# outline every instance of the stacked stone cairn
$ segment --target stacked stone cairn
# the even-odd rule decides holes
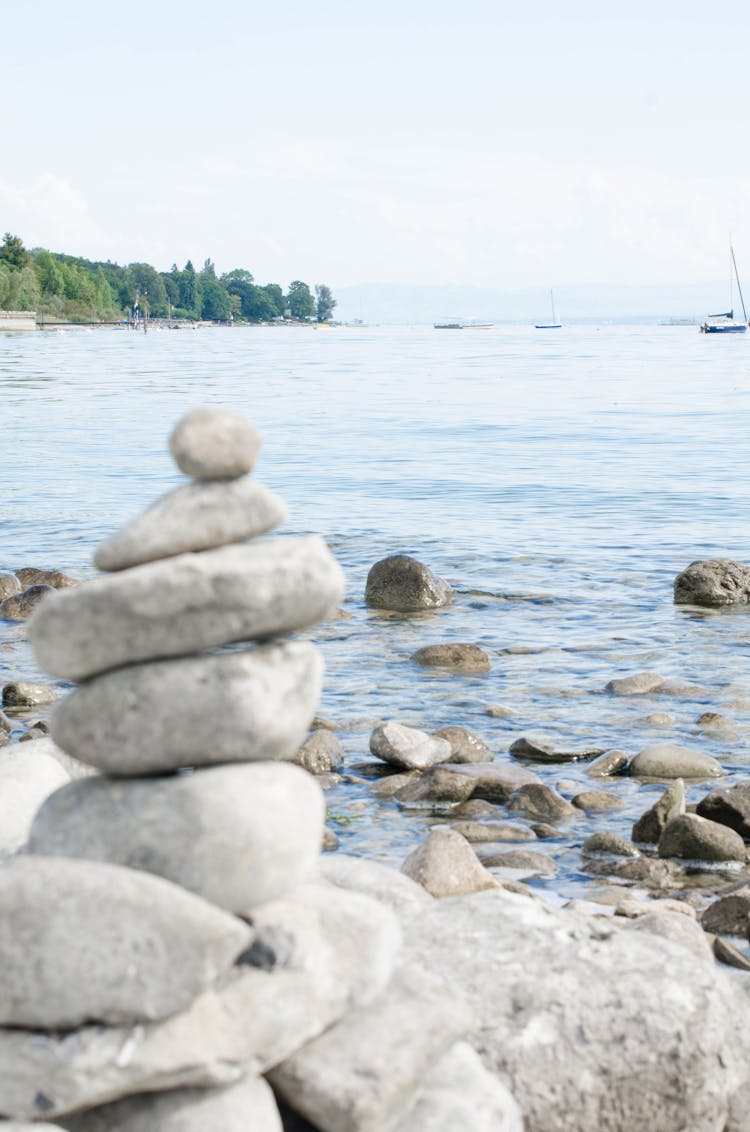
[[[259,538],[283,522],[287,510],[276,496],[249,477],[261,442],[249,422],[222,409],[189,411],[171,434],[170,451],[191,482],[169,493],[99,547],[94,560],[104,575],[44,599],[28,626],[39,667],[62,681],[78,683],[52,715],[52,740],[88,770],[50,795],[36,815],[26,847],[0,866],[0,1129],[67,1129],[73,1132],[264,1132],[315,1127],[325,1132],[415,1130],[426,1110],[445,1128],[430,1080],[447,1056],[463,1092],[471,1076],[486,1099],[478,1129],[509,1128],[494,1115],[493,1082],[470,1047],[460,1042],[474,1021],[464,1001],[425,971],[404,964],[397,915],[383,902],[315,876],[324,826],[324,800],[314,777],[290,761],[310,728],[321,688],[322,661],[312,643],[288,636],[333,614],[343,595],[343,573],[318,536]]]

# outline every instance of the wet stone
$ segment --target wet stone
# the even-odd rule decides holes
[[[292,761],[314,775],[326,774],[342,766],[344,761],[344,750],[340,742],[332,732],[324,729],[314,731],[302,744],[296,753]]]
[[[721,896],[706,909],[702,916],[702,923],[705,930],[715,933],[748,937],[750,933],[750,885],[748,888],[725,896]]]
[[[713,941],[713,951],[716,958],[724,964],[746,972],[750,972],[750,958],[731,943],[717,936]]]
[[[736,604],[747,604],[750,600],[750,568],[728,559],[705,560],[692,563],[676,577],[674,584],[674,603],[679,604],[688,604],[716,608]]]
[[[492,753],[485,743],[468,729],[462,726],[451,725],[438,729],[431,733],[433,737],[444,739],[450,743],[451,749],[451,755],[446,761],[453,763],[484,763],[492,761]]]
[[[501,822],[460,821],[452,823],[451,829],[472,843],[509,842],[532,841],[536,840],[536,835],[533,830],[516,822],[508,821]]]
[[[370,737],[369,746],[372,754],[401,769],[410,770],[414,769],[423,770],[435,764],[443,762],[450,756],[451,748],[447,740],[435,738],[424,732],[393,722],[387,722],[375,728]]]
[[[483,799],[476,798],[472,798],[467,801],[460,804],[452,811],[452,815],[464,819],[471,819],[492,816],[499,816],[501,811],[499,806]]]
[[[381,798],[391,798],[404,787],[413,782],[421,780],[422,775],[417,771],[410,771],[401,773],[394,773],[383,776],[376,781],[370,783],[369,788],[371,793],[375,796]]]
[[[518,849],[481,857],[482,863],[486,868],[505,868],[517,870],[523,870],[525,875],[553,875],[556,871],[556,866],[549,856],[529,850],[522,850]]]
[[[717,760],[698,751],[673,743],[667,743],[648,747],[639,752],[630,762],[628,772],[633,777],[660,779],[703,779],[722,776],[724,772]]]
[[[746,857],[745,845],[740,835],[730,828],[695,814],[685,813],[670,820],[661,835],[658,850],[660,857],[670,857],[709,861],[745,861]]]
[[[664,677],[653,673],[641,672],[624,677],[612,679],[608,683],[605,690],[618,696],[628,696],[649,694],[659,690],[664,683]]]
[[[563,821],[574,817],[578,811],[560,795],[555,792],[552,788],[542,783],[535,783],[521,786],[513,795],[508,803],[509,811],[523,814],[529,817],[551,821]]]
[[[434,803],[443,803],[453,805],[467,801],[473,792],[474,784],[470,778],[453,773],[450,767],[439,766],[431,768],[428,772],[418,778],[403,785],[393,795],[398,803],[405,807],[427,805]]]
[[[624,751],[615,749],[607,751],[588,765],[585,770],[586,775],[593,777],[606,777],[617,774],[627,763],[628,757]]]
[[[733,786],[718,788],[711,791],[698,803],[697,812],[702,816],[727,826],[739,833],[745,841],[750,841],[750,783],[744,782]]]
[[[480,764],[450,764],[440,769],[463,781],[472,782],[472,789],[468,797],[485,800],[494,803],[505,803],[518,788],[524,785],[538,783],[539,779],[533,772],[513,764],[489,763]]]
[[[634,842],[656,844],[668,822],[673,818],[685,813],[685,791],[683,779],[678,778],[665,790],[649,810],[640,817],[633,826],[631,835]]]
[[[510,708],[502,705],[489,705],[485,710],[485,714],[493,718],[505,719],[514,717],[517,713]]]
[[[734,729],[734,724],[732,720],[718,712],[710,711],[701,714],[696,720],[696,726],[704,730],[713,731],[725,731]]]
[[[2,691],[2,701],[3,707],[10,708],[27,707],[54,703],[58,698],[58,694],[55,689],[47,685],[38,684],[29,682],[18,681],[4,685]]]
[[[32,567],[27,567],[19,569],[16,574],[24,588],[37,585],[46,585],[56,589],[71,588],[80,585],[80,581],[58,569],[47,569]]]
[[[606,811],[620,809],[624,804],[622,800],[612,794],[603,791],[589,790],[577,794],[572,800],[572,805],[584,811]]]
[[[20,593],[12,595],[0,603],[0,619],[21,621],[28,619],[44,599],[55,592],[54,587],[39,584],[31,586]]]
[[[592,759],[605,753],[601,748],[576,751],[559,751],[551,741],[540,737],[524,736],[512,743],[509,749],[510,753],[518,758],[547,763],[560,763],[573,762]]]
[[[586,872],[613,877],[639,884],[649,888],[659,889],[673,887],[676,877],[680,871],[676,862],[642,857],[637,859],[627,860],[601,860],[592,858],[584,866]]]
[[[634,858],[642,856],[635,845],[613,832],[600,831],[589,836],[583,843],[582,850],[584,855],[604,854],[608,855]]]
[[[21,592],[23,588],[19,579],[16,574],[8,572],[0,572],[0,602],[4,601],[5,599]]]
[[[676,722],[675,717],[665,712],[654,712],[646,716],[646,723],[654,727],[667,727],[672,725]]]
[[[381,560],[373,565],[368,574],[364,599],[369,606],[399,612],[414,612],[441,607],[449,603],[452,595],[451,587],[445,581],[433,574],[429,568],[410,556],[404,555],[393,555]]]
[[[422,666],[446,668],[461,672],[481,673],[490,672],[490,659],[488,654],[477,645],[460,643],[430,645],[419,649],[412,655],[411,659]]]

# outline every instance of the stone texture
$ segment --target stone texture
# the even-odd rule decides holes
[[[312,732],[299,748],[293,757],[293,761],[313,775],[319,775],[328,773],[343,765],[344,759],[344,750],[342,745],[333,733],[326,729],[319,729]]]
[[[157,500],[145,511],[108,538],[94,553],[94,563],[100,570],[115,571],[183,553],[201,551],[251,539],[279,527],[287,519],[287,508],[281,499],[262,485],[250,479],[243,478],[232,481],[198,482],[181,486]]]
[[[579,811],[545,783],[532,783],[520,787],[512,796],[508,802],[508,811],[516,813],[520,813],[533,818],[548,821],[564,821],[579,815]]]
[[[246,418],[220,408],[200,407],[186,413],[178,422],[169,437],[169,450],[179,469],[184,473],[200,480],[229,479],[237,478],[251,471],[256,461],[261,444],[261,437],[255,428]]]
[[[720,764],[712,757],[674,743],[666,743],[648,747],[639,752],[630,762],[628,772],[631,776],[658,779],[703,779],[721,776],[724,772]]]
[[[0,1025],[69,1029],[89,1020],[117,1023],[162,1018],[183,1009],[227,969],[250,943],[253,934],[246,924],[162,879],[132,870],[86,861],[36,857],[15,857],[0,865],[0,1019]]]
[[[2,692],[2,703],[5,708],[27,707],[54,703],[58,698],[58,694],[55,689],[47,685],[21,681],[17,681],[3,685]]]
[[[628,925],[628,930],[641,931],[661,936],[690,951],[705,962],[713,962],[713,952],[705,933],[697,921],[681,913],[656,909],[633,919]]]
[[[589,759],[599,756],[604,752],[600,749],[586,749],[578,751],[561,751],[556,749],[552,741],[541,737],[523,736],[516,740],[510,745],[509,750],[515,757],[543,763],[563,763]]]
[[[372,607],[402,612],[415,612],[439,607],[451,602],[451,587],[417,560],[407,555],[393,555],[373,564],[368,574],[365,592],[365,602]]]
[[[340,854],[335,857],[321,859],[318,866],[318,874],[323,881],[335,887],[365,895],[391,907],[397,914],[405,910],[414,911],[427,904],[431,904],[433,899],[424,887],[404,874],[373,860]]]
[[[306,886],[289,897],[266,905],[254,916],[255,941],[244,963],[194,1001],[187,1009],[161,1022],[115,1027],[88,1026],[70,1033],[54,1034],[0,1028],[0,1112],[20,1118],[44,1116],[48,1119],[134,1093],[183,1087],[226,1085],[274,1066],[357,1006],[374,1000],[390,979],[402,936],[392,910],[355,892],[339,892],[328,884]]]
[[[508,820],[495,822],[491,821],[467,821],[453,821],[451,828],[472,844],[496,842],[506,842],[533,841],[537,839],[535,832],[530,828],[520,823]]]
[[[81,584],[79,580],[74,578],[58,569],[51,569],[32,567],[25,567],[18,570],[16,574],[24,588],[39,585],[49,586],[56,589],[72,588]]]
[[[584,811],[608,811],[620,809],[624,804],[622,799],[613,794],[598,790],[587,790],[576,794],[572,800],[572,806]]]
[[[477,645],[461,643],[444,643],[426,646],[419,649],[412,655],[411,659],[422,666],[446,668],[460,672],[481,673],[490,672],[490,659],[488,654]]]
[[[736,604],[746,604],[750,599],[750,568],[727,559],[697,561],[692,563],[676,577],[674,584],[674,602],[678,604],[689,604],[710,607],[721,607]]]
[[[405,956],[446,979],[469,1000],[480,1020],[468,1039],[480,1053],[485,1066],[507,1085],[522,1109],[527,1132],[618,1132],[639,1127],[654,1132],[717,1132],[724,1127],[731,1099],[747,1073],[746,1007],[738,1001],[738,991],[723,972],[672,942],[652,934],[621,930],[609,920],[553,909],[538,900],[497,889],[470,896],[437,901],[405,920]]]
[[[418,1097],[405,1115],[397,1121],[392,1132],[523,1132],[523,1119],[518,1105],[506,1087],[486,1069],[476,1051],[467,1042],[458,1042],[439,1059],[423,1080]]]
[[[51,734],[58,744],[78,758],[113,774],[141,774],[170,770],[180,766],[292,758],[307,732],[319,698],[322,681],[322,661],[313,644],[294,640],[240,651],[135,665],[109,672],[79,687],[58,705],[51,722]]]
[[[619,696],[628,696],[649,694],[658,691],[664,683],[664,678],[656,673],[641,672],[624,677],[616,678],[609,681],[605,690]]]
[[[594,777],[605,777],[617,774],[627,763],[628,757],[623,751],[614,749],[607,751],[588,765],[585,769],[585,773],[589,776]]]
[[[0,603],[7,598],[21,592],[23,588],[19,579],[16,574],[9,572],[0,572]]]
[[[403,784],[392,794],[399,805],[405,808],[450,808],[469,799],[474,789],[474,783],[464,776],[453,774],[450,768],[441,765],[431,768],[425,773]]]
[[[495,880],[480,863],[475,853],[465,838],[453,830],[446,827],[438,827],[432,829],[424,841],[406,858],[401,867],[401,872],[424,887],[435,898],[476,892],[496,885]]]
[[[686,807],[684,781],[678,777],[660,796],[648,811],[643,814],[633,825],[631,837],[634,842],[657,844],[668,822],[673,818],[685,813]]]
[[[468,729],[462,726],[451,725],[438,729],[430,734],[434,737],[444,739],[450,743],[451,749],[450,757],[446,761],[459,764],[486,763],[492,761],[492,753],[485,743]]]
[[[64,1119],[63,1126],[66,1132],[282,1132],[282,1124],[272,1089],[263,1078],[249,1077],[232,1086],[212,1089],[179,1089],[156,1094],[143,1094],[131,1097]]]
[[[728,966],[735,968],[744,972],[750,972],[750,958],[727,940],[715,935],[713,938],[713,954],[718,961]]]
[[[326,1132],[375,1132],[388,1127],[415,1099],[420,1084],[439,1058],[470,1028],[475,1018],[460,996],[453,992],[450,985],[416,966],[400,970],[375,1002],[345,1018],[271,1071],[270,1082],[289,1104]]]
[[[0,619],[22,621],[29,618],[44,599],[55,592],[53,587],[46,585],[34,585],[17,594],[11,596],[0,602]]]
[[[481,763],[483,764],[460,764],[438,765],[424,774],[425,790],[432,789],[432,775],[435,775],[435,792],[450,790],[449,779],[454,779],[456,800],[479,799],[494,803],[505,803],[520,786],[539,782],[538,777],[532,772],[512,764]],[[464,793],[467,782],[471,785],[470,792]]]
[[[700,815],[730,827],[742,836],[744,840],[750,841],[750,783],[744,782],[729,787],[717,788],[711,791],[698,803],[697,811]]]
[[[322,793],[313,778],[300,768],[282,762],[222,766],[181,775],[146,779],[112,779],[100,776],[75,781],[46,800],[35,819],[27,849],[34,854],[96,860],[157,874],[225,909],[239,914],[280,896],[309,878],[317,861],[323,828],[325,808]]]
[[[634,857],[640,857],[640,853],[635,845],[613,832],[605,831],[599,831],[589,836],[583,843],[582,849],[583,855],[606,854],[615,856]]]
[[[343,574],[322,540],[315,535],[272,539],[183,555],[95,579],[78,588],[56,594],[42,605],[27,628],[37,661],[44,670],[63,679],[80,680],[121,665],[187,654],[233,641],[261,638],[311,625],[333,614],[342,596],[344,585]]]
[[[545,854],[523,849],[515,849],[480,857],[485,868],[503,868],[521,871],[527,876],[542,875],[552,875],[557,871],[553,860]]]
[[[701,920],[705,930],[711,932],[745,937],[750,939],[750,884],[747,888],[718,898],[704,911]]]
[[[445,740],[433,737],[426,733],[394,722],[387,722],[376,727],[370,736],[369,747],[372,754],[398,768],[407,770],[416,769],[422,770],[434,764],[443,762],[449,757],[451,750],[450,744]]]
[[[57,760],[44,753],[28,755],[28,745],[0,751],[0,854],[15,851],[26,842],[33,821],[39,808],[48,797],[69,781],[69,776]]]
[[[744,842],[739,835],[728,827],[691,813],[685,813],[670,820],[661,835],[658,847],[659,856],[711,861],[744,861],[746,857]]]

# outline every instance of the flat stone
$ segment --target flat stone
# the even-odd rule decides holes
[[[543,738],[528,736],[523,736],[512,743],[509,748],[510,753],[518,758],[545,763],[563,763],[589,759],[599,756],[604,752],[600,749],[586,749],[579,751],[561,751],[556,749],[551,741]]]
[[[557,871],[554,861],[545,854],[523,849],[516,849],[481,857],[481,862],[485,868],[504,868],[523,871],[526,876],[543,875],[552,875]]]
[[[585,866],[585,872],[613,877],[651,889],[661,890],[673,887],[679,870],[676,862],[648,857],[641,857],[637,859],[615,860],[589,860]]]
[[[376,727],[370,736],[369,747],[372,754],[398,768],[407,770],[416,769],[423,770],[432,765],[446,761],[451,752],[450,744],[444,739],[435,738],[424,732],[393,722],[387,722]]]
[[[454,821],[450,827],[471,843],[506,842],[532,841],[536,840],[536,835],[532,829],[519,823],[507,820],[494,822],[486,821]]]
[[[402,936],[392,910],[355,892],[340,892],[328,884],[304,886],[291,896],[258,909],[254,917],[255,940],[243,963],[180,1012],[162,1021],[132,1026],[88,1026],[66,1034],[0,1028],[0,1112],[20,1118],[53,1117],[102,1104],[129,1094],[194,1086],[219,1087],[268,1070],[354,1009],[375,999],[391,977]],[[204,1132],[224,1132],[212,1125]]]
[[[51,569],[32,567],[25,567],[15,571],[23,588],[39,585],[49,586],[56,589],[72,588],[81,584],[79,580],[58,569]]]
[[[746,841],[750,841],[750,783],[744,782],[729,787],[717,788],[711,791],[698,803],[697,812],[702,816],[732,828]]]
[[[130,1097],[64,1119],[63,1126],[68,1132],[207,1132],[213,1130],[226,1132],[283,1132],[282,1123],[272,1089],[263,1078],[246,1078],[233,1086],[210,1089],[179,1089]]]
[[[584,811],[608,811],[620,809],[624,803],[621,799],[610,793],[597,790],[588,790],[576,794],[572,799],[572,806]]]
[[[7,598],[21,592],[23,588],[17,575],[11,572],[0,572],[0,603]]]
[[[537,775],[526,769],[513,764],[489,763],[480,764],[459,764],[439,765],[435,767],[435,773],[441,775],[441,781],[446,781],[448,775],[454,776],[456,783],[469,781],[472,785],[471,791],[465,798],[479,799],[494,803],[505,803],[520,786],[540,782]],[[461,792],[456,785],[456,797]]]
[[[458,805],[451,811],[452,816],[470,819],[480,818],[489,816],[498,817],[502,816],[501,806],[482,799],[476,799],[471,799]]]
[[[276,538],[183,555],[97,578],[73,590],[56,593],[41,606],[27,630],[38,663],[44,670],[63,679],[80,680],[126,664],[188,654],[229,642],[261,638],[302,628],[332,615],[343,595],[344,581],[342,571],[319,536]]]
[[[440,897],[477,892],[496,885],[496,881],[481,864],[474,851],[464,837],[454,830],[446,827],[432,828],[426,839],[406,858],[401,867],[402,873],[424,887],[433,897]]]
[[[492,718],[512,718],[517,713],[512,709],[506,706],[494,704],[486,706],[485,713]]]
[[[40,604],[47,596],[55,593],[54,587],[46,585],[34,585],[17,594],[11,596],[0,602],[0,619],[22,621],[30,618]]]
[[[446,761],[459,764],[486,763],[492,761],[492,753],[486,744],[468,729],[462,726],[451,725],[439,729],[431,733],[433,737],[445,739],[451,744],[451,755]]]
[[[106,862],[154,873],[229,911],[245,915],[258,905],[277,898],[307,880],[316,866],[323,829],[325,807],[322,792],[312,776],[294,765],[264,762],[222,766],[180,775],[143,779],[113,779],[101,775],[76,781],[48,798],[37,814],[29,839],[28,852],[42,856],[69,857]]]
[[[101,544],[94,553],[94,563],[102,571],[116,571],[136,565],[184,553],[201,551],[251,539],[281,526],[288,516],[287,507],[280,498],[262,485],[246,477],[238,480],[199,482],[184,485],[162,497]]]
[[[451,767],[440,765],[431,768],[426,772],[400,785],[392,794],[400,806],[407,808],[430,808],[437,805],[452,807],[469,799],[474,789],[474,784],[470,778],[452,773]]]
[[[187,413],[178,421],[169,438],[169,450],[180,471],[199,480],[232,479],[245,475],[254,467],[261,445],[261,435],[246,418],[223,409],[214,407],[199,407]]]
[[[0,853],[14,852],[25,843],[38,809],[49,796],[69,781],[69,776],[57,760],[44,753],[28,755],[28,745],[22,747],[15,746],[0,752]]]
[[[750,958],[736,947],[728,941],[718,936],[713,939],[713,952],[717,960],[724,964],[746,972],[750,972]]]
[[[660,796],[650,809],[637,820],[632,829],[632,840],[639,843],[658,843],[662,833],[668,822],[681,814],[685,813],[686,807],[684,781],[678,777]]]
[[[720,764],[712,757],[674,743],[667,743],[648,747],[639,752],[630,762],[628,772],[633,777],[661,779],[703,779],[721,776],[725,773]]]
[[[373,565],[368,574],[365,592],[365,600],[368,606],[401,612],[413,612],[440,607],[450,602],[452,594],[449,584],[433,574],[430,569],[412,557],[405,555],[393,555],[381,560]]]
[[[4,684],[2,691],[2,702],[4,707],[27,707],[54,703],[59,698],[56,690],[48,685],[20,681]]]
[[[504,1084],[486,1069],[478,1053],[466,1042],[458,1042],[436,1062],[434,1066],[423,1079],[417,1098],[404,1116],[397,1121],[391,1132],[483,1132],[523,1132],[523,1119],[518,1105]]]
[[[692,563],[676,577],[674,584],[674,603],[679,604],[688,604],[709,607],[721,607],[736,604],[746,604],[750,599],[750,568],[727,559],[706,560]]]
[[[0,864],[0,966],[5,974],[0,986],[0,1025],[54,1029],[75,1027],[89,1020],[118,1023],[162,1018],[181,1010],[229,968],[250,943],[254,934],[242,921],[158,877],[117,866],[88,861],[30,856],[12,858]]]
[[[342,744],[330,730],[321,728],[312,732],[295,753],[293,761],[314,776],[329,773],[344,764],[344,750]]]
[[[725,896],[721,896],[705,909],[701,918],[704,929],[709,932],[746,937],[750,937],[750,884],[747,888]]]
[[[345,1018],[271,1071],[269,1078],[274,1087],[294,1109],[328,1132],[359,1132],[386,1128],[414,1101],[422,1081],[440,1057],[468,1031],[474,1021],[473,1013],[447,983],[416,966],[398,971],[393,980],[376,1001]],[[393,1056],[394,1045],[398,1050],[398,1057]]]
[[[483,673],[490,671],[490,659],[488,654],[477,645],[461,643],[446,643],[427,646],[419,649],[412,655],[411,659],[422,666],[433,667],[442,667],[462,672]]]
[[[594,777],[605,777],[616,774],[628,763],[628,757],[623,751],[614,749],[607,751],[588,765],[585,769],[585,773],[589,776]]]
[[[613,832],[599,831],[589,836],[583,843],[582,850],[584,855],[606,854],[607,855],[627,857],[641,857],[640,851],[630,842]]]
[[[246,650],[141,664],[110,672],[82,685],[59,703],[51,721],[51,733],[56,743],[81,760],[110,773],[135,775],[171,770],[179,767],[231,762],[291,759],[304,739],[320,696],[323,664],[317,649],[307,641],[289,641]]]
[[[710,861],[745,861],[746,857],[745,845],[740,835],[728,827],[691,813],[686,813],[670,819],[660,837],[658,851],[660,857],[671,857]]]
[[[369,784],[370,793],[375,797],[384,798],[394,797],[402,788],[413,782],[419,782],[425,777],[418,770],[399,773],[390,773]]]
[[[628,696],[648,694],[659,690],[664,683],[664,677],[654,673],[641,672],[624,677],[611,679],[607,684],[605,690],[619,696]]]
[[[550,787],[543,783],[533,783],[522,786],[513,794],[508,803],[508,810],[515,813],[521,813],[529,817],[550,821],[564,821],[576,816],[578,812],[575,807],[568,802]]]

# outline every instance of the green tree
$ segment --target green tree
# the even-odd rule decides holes
[[[36,254],[34,264],[40,288],[43,295],[47,296],[60,295],[64,294],[64,279],[56,258],[47,251],[43,250]]]
[[[214,321],[226,321],[229,317],[232,309],[231,304],[231,297],[222,285],[215,278],[205,277],[201,279],[202,287],[202,303],[201,318]]]
[[[188,318],[196,319],[200,318],[202,303],[202,291],[201,282],[190,260],[188,260],[181,274],[180,285],[180,306]]]
[[[302,321],[311,320],[315,315],[315,304],[311,293],[307,284],[299,280],[290,282],[287,298],[287,305],[293,318]]]
[[[132,292],[130,302],[134,302],[136,294],[140,297],[141,310],[145,312],[145,305],[147,300],[149,314],[159,317],[167,316],[168,312],[168,301],[166,289],[162,278],[151,265],[144,263],[131,263],[128,268]]]
[[[267,296],[274,309],[275,313],[274,317],[278,318],[283,317],[286,309],[286,301],[281,287],[277,284],[267,284],[262,289]]]
[[[326,285],[319,284],[315,286],[316,312],[316,318],[319,323],[327,322],[330,318],[337,303],[332,294],[330,288]]]
[[[4,235],[3,242],[0,248],[0,258],[11,266],[21,269],[29,263],[31,258],[29,253],[26,250],[20,237],[11,234],[7,231]]]

